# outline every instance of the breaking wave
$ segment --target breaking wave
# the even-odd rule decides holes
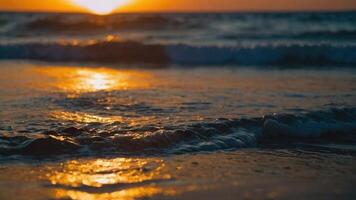
[[[183,125],[162,127],[148,125],[139,129],[135,128],[121,128],[120,130],[102,131],[95,131],[88,126],[79,128],[75,127],[65,127],[54,130],[49,130],[40,134],[33,138],[26,136],[0,136],[0,154],[5,155],[54,156],[52,155],[75,154],[81,154],[90,153],[91,156],[96,153],[105,154],[114,154],[171,153],[175,154],[180,153],[225,150],[256,147],[265,145],[272,142],[282,145],[287,141],[308,141],[318,143],[323,143],[327,142],[331,143],[356,144],[356,108],[345,108],[343,109],[331,109],[323,111],[317,111],[296,115],[288,114],[270,115],[259,118],[239,119],[218,119],[214,121],[209,121]]]

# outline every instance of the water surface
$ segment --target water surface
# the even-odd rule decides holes
[[[123,14],[104,16],[78,14],[0,13],[0,199],[172,199],[228,199],[233,196],[243,199],[354,199],[356,138],[356,12],[301,13],[217,13],[185,14]]]

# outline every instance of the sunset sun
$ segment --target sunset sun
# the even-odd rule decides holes
[[[73,0],[74,3],[82,7],[87,9],[92,12],[96,14],[100,14],[102,15],[109,14],[115,10],[116,9],[128,3],[129,0]]]

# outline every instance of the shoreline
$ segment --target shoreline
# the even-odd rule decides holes
[[[269,150],[248,149],[232,152],[221,152],[151,157],[91,158],[85,158],[60,162],[42,162],[30,164],[21,163],[2,164],[0,176],[0,193],[4,199],[63,199],[103,199],[107,198],[116,199],[217,199],[316,199],[353,199],[356,195],[353,186],[356,182],[356,161],[355,156],[329,153],[322,153],[298,150]]]

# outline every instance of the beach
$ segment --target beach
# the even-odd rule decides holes
[[[354,199],[356,194],[352,187],[356,182],[356,135],[356,63],[355,12],[337,12],[301,13],[234,13],[120,14],[104,16],[54,13],[0,13],[0,79],[0,199],[122,199],[126,200],[143,199]]]
[[[355,162],[354,155],[350,155],[330,153],[320,153],[294,149],[284,150],[244,150],[237,152],[214,153],[181,155],[172,157],[148,157],[82,158],[71,160],[39,162],[35,164],[14,162],[1,167],[1,199],[76,199],[80,200],[89,199],[194,199],[200,198],[207,199],[333,199],[352,199],[356,196],[353,186],[356,180],[355,173]]]
[[[345,96],[356,76],[348,70],[331,73],[329,68],[324,74],[319,70],[293,70],[293,78],[284,71],[262,71],[258,69],[219,69],[147,70],[120,70],[98,67],[53,66],[36,63],[31,64],[3,62],[1,71],[8,76],[2,78],[2,119],[8,119],[2,122],[2,156],[0,178],[2,199],[93,199],[217,199],[298,199],[302,198],[321,199],[353,199],[355,193],[352,188],[355,181],[355,147],[352,141],[354,110],[345,109],[320,111],[324,104],[330,101],[344,105],[355,103],[353,98],[336,98],[328,95],[337,91]],[[291,113],[299,101],[299,109],[310,111],[298,116],[290,114],[260,118],[261,113],[271,113],[278,108]],[[103,92],[102,88],[114,88],[120,92]],[[321,97],[307,96],[312,91],[318,91]],[[277,124],[268,125],[268,118],[275,119]],[[266,93],[277,94],[276,90],[282,95],[266,97]],[[237,115],[241,112],[245,113],[243,118],[233,119]],[[124,116],[112,115],[113,112],[122,112]],[[293,87],[294,94],[285,93],[284,89],[290,91]],[[250,106],[251,99],[261,99]],[[133,115],[134,110],[145,117]],[[301,136],[293,136],[296,129]],[[300,127],[299,122],[304,120],[304,126]],[[305,87],[307,80],[312,87]],[[332,89],[326,82],[333,82]],[[307,99],[308,104],[299,98]],[[303,84],[287,84],[291,82]]]

